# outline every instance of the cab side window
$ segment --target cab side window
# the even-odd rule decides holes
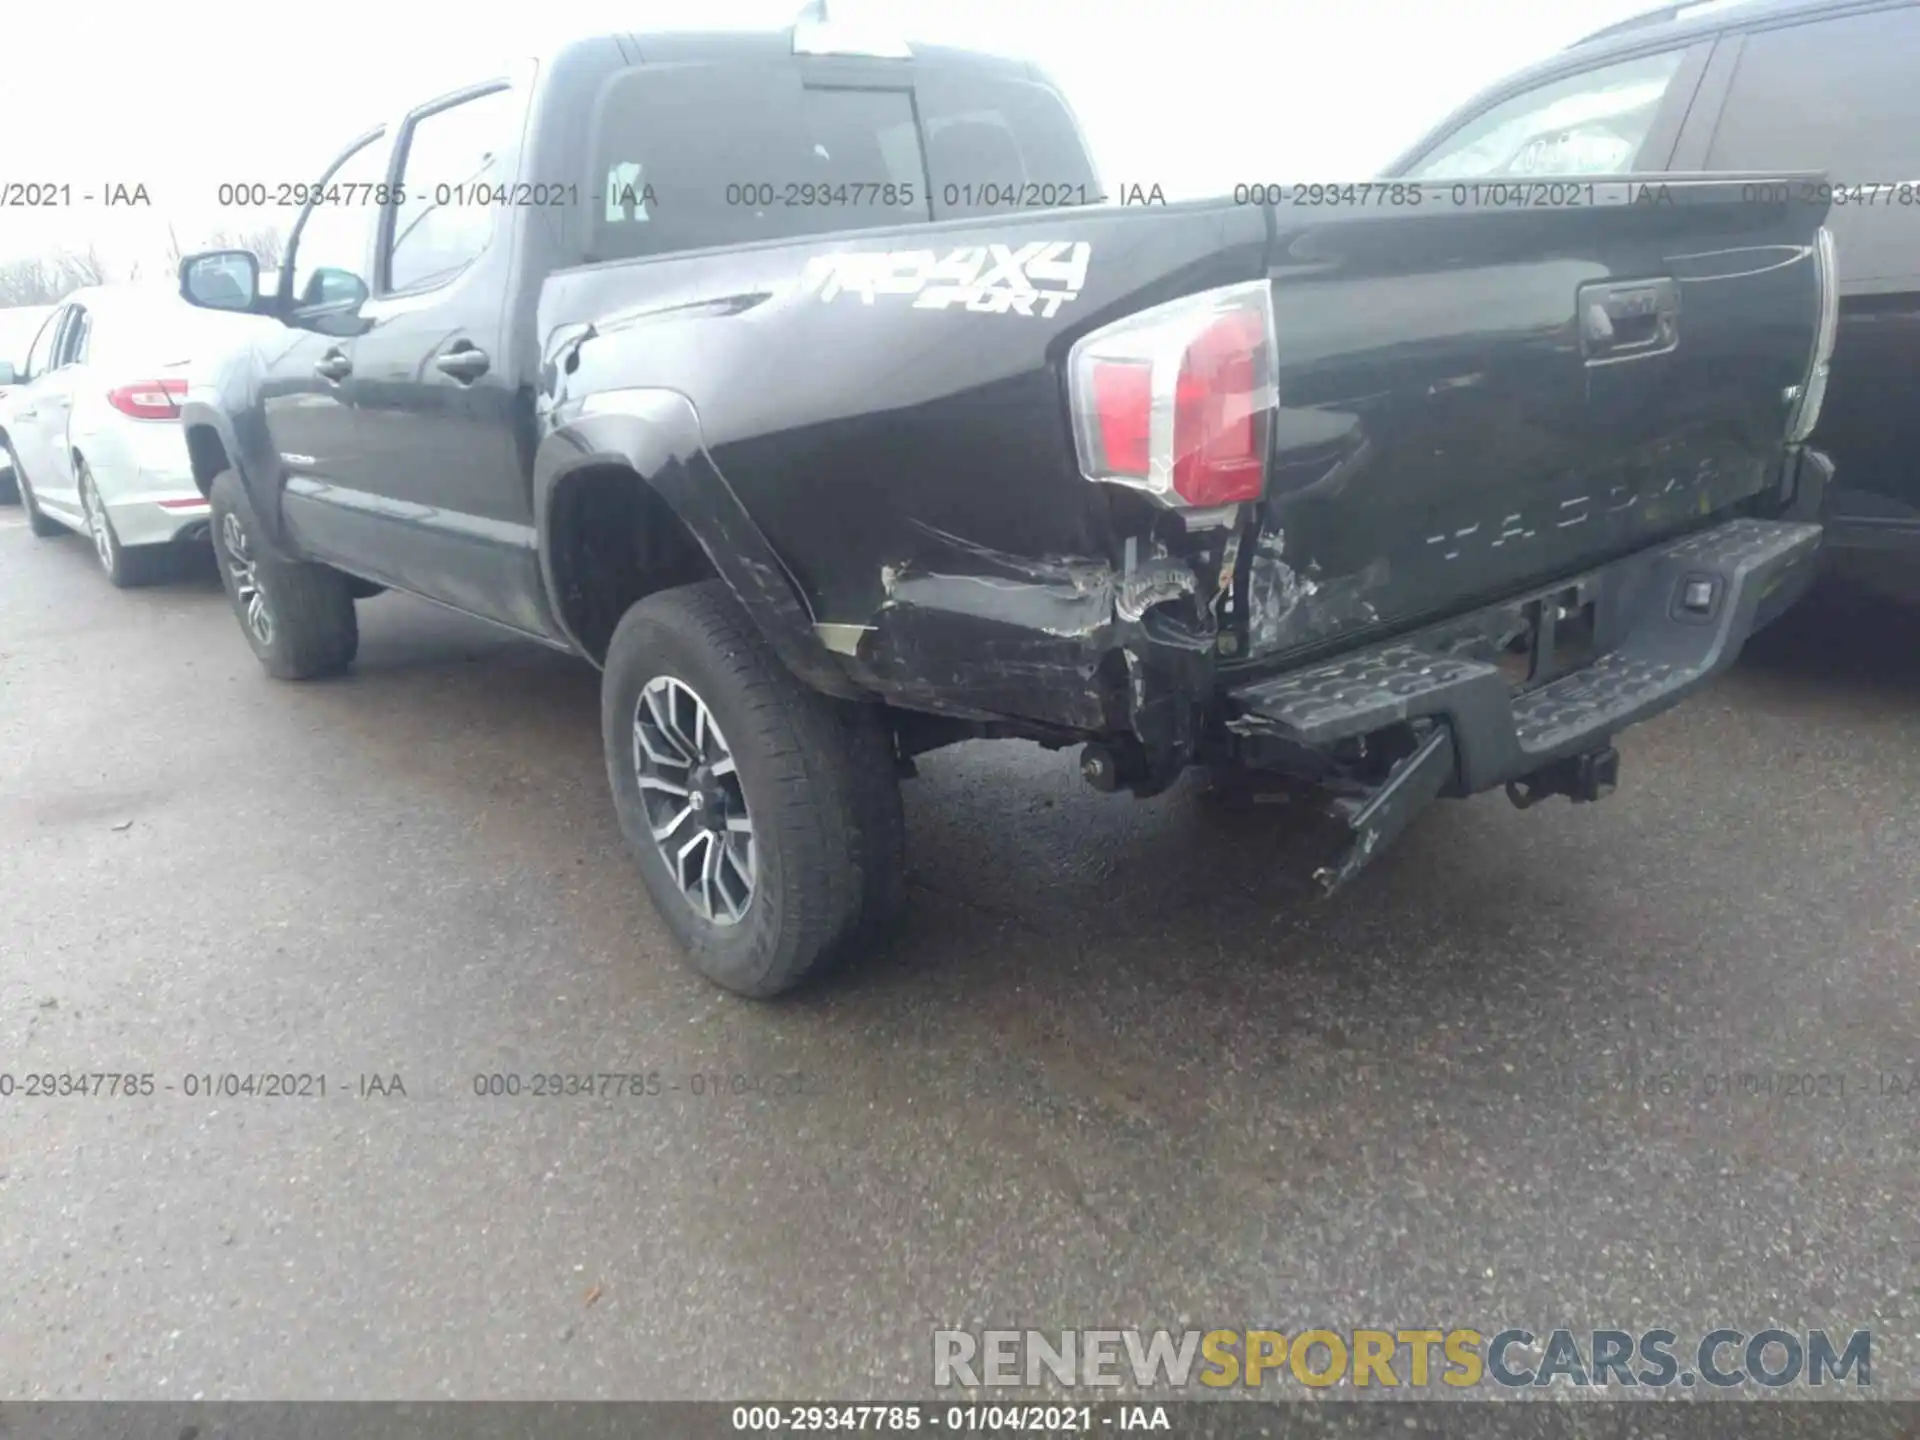
[[[382,208],[375,202],[386,179],[387,146],[378,136],[364,144],[339,163],[319,188],[322,192],[303,215],[293,235],[294,261],[292,302],[296,310],[347,303],[368,293],[366,273],[372,248],[372,238]]]
[[[512,146],[511,124],[516,113],[512,91],[503,88],[467,98],[417,117],[406,132],[401,173],[402,198],[396,209],[388,251],[386,288],[396,292],[434,287],[452,279],[484,251],[493,233],[494,216],[511,192],[514,176],[504,172]]]
[[[1907,6],[1747,34],[1707,158],[1708,170],[1823,171],[1834,188],[1829,219],[1841,276],[1849,282],[1920,275],[1920,8]]]
[[[1687,52],[1683,48],[1592,69],[1542,85],[1496,104],[1462,126],[1407,172],[1407,178],[1441,180],[1538,175],[1595,175],[1628,173],[1644,161],[1641,152]],[[1665,155],[1644,158],[1654,168],[1664,163]]]

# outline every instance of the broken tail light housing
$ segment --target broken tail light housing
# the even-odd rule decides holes
[[[1812,358],[1791,417],[1787,439],[1794,444],[1805,441],[1812,433],[1818,421],[1828,381],[1830,362],[1836,339],[1839,308],[1839,285],[1834,244],[1830,230],[1823,225],[1818,232],[1814,249],[1820,302],[1819,318]]]
[[[1148,309],[1087,334],[1073,346],[1068,359],[1068,395],[1080,468],[1086,480],[1135,488],[1174,509],[1203,509],[1258,499],[1264,494],[1276,403],[1274,322],[1269,284],[1263,280],[1209,290]]]
[[[114,388],[107,393],[107,400],[120,412],[133,418],[146,419],[174,419],[180,416],[179,398],[186,393],[187,383],[183,378],[140,381]]]

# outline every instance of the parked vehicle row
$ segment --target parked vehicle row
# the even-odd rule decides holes
[[[191,359],[243,342],[260,330],[260,322],[242,316],[215,314],[184,304],[172,290],[121,284],[76,290],[50,310],[29,345],[21,373],[10,360],[0,362],[0,451],[5,451],[16,494],[35,536],[50,537],[71,529],[90,537],[102,568],[116,587],[149,580],[173,546],[207,541],[209,506],[194,481],[179,419]]]

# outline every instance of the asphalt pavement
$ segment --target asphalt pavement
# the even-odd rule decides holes
[[[0,1077],[0,1375],[0,1398],[897,1397],[927,1393],[933,1328],[1671,1327],[1872,1329],[1878,1393],[1920,1395],[1920,619],[1834,595],[1789,618],[1709,691],[1623,739],[1623,787],[1605,804],[1516,811],[1497,795],[1437,807],[1344,895],[1316,903],[1305,880],[1321,838],[1276,807],[1222,807],[1192,784],[1150,803],[1093,793],[1065,755],[1009,742],[937,752],[907,786],[913,914],[894,949],[785,1004],[720,994],[679,964],[623,850],[606,794],[591,668],[404,597],[363,603],[360,661],[343,680],[287,686],[260,673],[206,564],[147,591],[112,591],[79,537],[39,541],[0,508]],[[657,1074],[651,1095],[481,1095],[491,1076]],[[26,1096],[28,1074],[151,1074],[152,1094]],[[224,1075],[324,1077],[325,1095],[223,1094]]]

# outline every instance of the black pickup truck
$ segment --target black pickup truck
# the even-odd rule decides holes
[[[355,142],[310,186],[278,286],[261,289],[251,256],[217,251],[182,262],[181,293],[196,303],[278,316],[286,328],[195,380],[182,413],[233,607],[266,670],[292,680],[341,670],[356,653],[356,600],[399,588],[582,655],[602,669],[604,747],[616,811],[654,900],[702,973],[737,992],[770,996],[876,938],[904,901],[901,777],[921,752],[974,737],[1078,746],[1089,782],[1150,796],[1196,764],[1308,786],[1352,831],[1320,878],[1339,886],[1431,800],[1505,786],[1514,801],[1599,798],[1615,785],[1618,731],[1679,701],[1800,593],[1817,550],[1826,461],[1808,448],[1835,299],[1824,212],[1775,175],[1499,185],[1294,186],[1176,206],[1108,204],[1067,105],[1029,65],[800,27],[770,35],[601,36],[423,106]]]

